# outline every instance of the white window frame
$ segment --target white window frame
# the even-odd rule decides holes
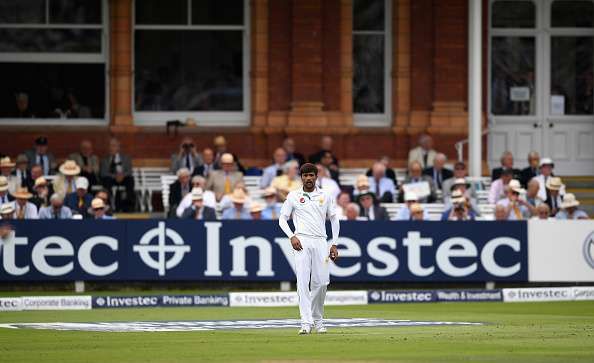
[[[384,35],[384,112],[382,113],[355,113],[353,109],[353,120],[354,126],[363,128],[368,127],[390,127],[392,123],[392,82],[391,78],[392,70],[392,43],[393,39],[392,24],[392,0],[384,0],[385,17],[384,20],[385,27],[383,31],[358,31],[352,30],[352,34],[369,34]],[[350,102],[354,102],[354,93],[353,98]],[[353,15],[353,24],[354,22],[354,13]]]
[[[136,0],[134,0],[132,6],[133,17],[132,22],[132,44],[131,49],[133,74],[131,90],[132,113],[135,125],[142,126],[164,126],[167,120],[179,120],[184,122],[189,118],[195,119],[198,127],[245,127],[250,126],[251,103],[250,92],[250,36],[251,32],[250,19],[250,0],[244,0],[244,25],[191,25],[191,8],[192,0],[187,0],[188,6],[188,23],[184,25],[136,25]],[[137,111],[135,107],[135,30],[158,30],[160,29],[171,30],[243,30],[243,111],[234,112],[228,111]]]
[[[49,23],[49,1],[46,0],[45,12],[46,22],[42,24],[36,23],[26,23],[0,24],[0,28],[6,29],[15,28],[38,29],[100,29],[102,35],[101,46],[102,48],[100,53],[62,53],[42,52],[38,53],[28,52],[18,52],[0,53],[0,64],[5,63],[77,63],[81,64],[90,63],[100,63],[104,64],[105,92],[104,103],[104,118],[0,118],[0,125],[33,126],[104,126],[108,124],[108,116],[110,113],[110,107],[109,50],[110,45],[109,28],[109,13],[108,0],[101,0],[102,12],[102,23],[97,25],[93,24],[55,24]]]

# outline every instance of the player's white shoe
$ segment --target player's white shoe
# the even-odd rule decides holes
[[[320,322],[315,322],[315,331],[319,334],[323,334],[327,333],[327,330],[325,326],[324,325],[323,321],[318,321]]]
[[[301,328],[298,333],[300,335],[306,335],[311,333],[311,326],[307,324],[303,324],[302,323]]]

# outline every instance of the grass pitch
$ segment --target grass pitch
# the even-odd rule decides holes
[[[564,302],[560,303],[443,303],[326,307],[326,315],[330,318],[352,318],[359,317],[393,319],[484,322],[484,326],[452,326],[373,328],[333,328],[325,335],[297,336],[297,329],[246,330],[197,332],[154,332],[122,333],[0,329],[0,362],[188,362],[211,361],[227,362],[244,361],[371,361],[416,362],[594,362],[594,302]],[[297,318],[296,308],[159,308],[45,312],[0,312],[0,323],[29,322],[71,322],[242,319],[262,319]]]

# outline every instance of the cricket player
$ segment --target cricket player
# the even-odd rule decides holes
[[[336,213],[334,201],[330,195],[316,186],[317,174],[317,167],[310,163],[306,163],[300,169],[303,187],[290,192],[280,211],[279,225],[283,231],[290,239],[295,254],[295,267],[301,324],[300,335],[311,333],[313,327],[319,333],[327,333],[323,321],[324,302],[329,278],[329,260],[335,261],[338,257],[338,252],[336,244],[339,232],[339,220]],[[332,242],[328,244],[325,225],[326,217],[330,218],[332,230]],[[288,224],[291,214],[295,228],[294,233]]]

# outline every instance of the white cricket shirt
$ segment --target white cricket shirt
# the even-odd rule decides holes
[[[311,192],[306,192],[301,188],[290,192],[282,206],[280,214],[290,219],[293,214],[292,220],[295,227],[295,234],[300,235],[323,238],[327,238],[325,223],[327,216],[332,218],[336,213],[334,200],[326,193],[317,187]]]

